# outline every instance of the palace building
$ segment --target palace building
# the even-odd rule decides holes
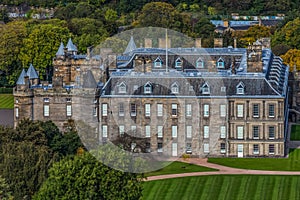
[[[288,90],[288,67],[284,65],[281,58],[276,56],[262,42],[258,41],[246,48],[220,47],[220,41],[216,39],[218,48],[200,48],[197,39],[194,47],[188,48],[172,48],[170,40],[167,48],[162,45],[153,48],[149,39],[145,39],[145,47],[137,48],[132,36],[126,49],[121,55],[114,54],[106,49],[109,53],[97,56],[91,56],[90,51],[85,55],[78,55],[76,46],[69,40],[67,46],[61,45],[53,61],[54,71],[52,84],[40,81],[38,74],[32,65],[21,73],[14,92],[15,102],[15,127],[22,118],[29,118],[33,120],[53,120],[61,130],[68,128],[68,120],[74,120],[80,122],[87,122],[89,126],[93,128],[93,139],[99,143],[105,143],[113,140],[126,132],[136,137],[142,137],[147,152],[158,155],[177,156],[184,154],[199,157],[212,156],[237,157],[284,156],[286,152],[285,145],[287,128],[288,108],[287,98]],[[105,62],[105,56],[113,58],[113,62]]]

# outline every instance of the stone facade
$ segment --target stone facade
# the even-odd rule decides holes
[[[132,37],[123,55],[115,55],[111,54],[104,57],[79,56],[71,49],[61,47],[54,60],[54,67],[53,84],[36,84],[36,78],[26,74],[20,77],[14,93],[15,97],[15,107],[18,111],[15,121],[15,125],[23,118],[29,118],[33,120],[52,120],[62,129],[68,128],[68,119],[86,123],[90,128],[91,137],[98,143],[113,141],[125,132],[132,135],[144,138],[148,152],[159,155],[178,156],[185,154],[200,157],[209,156],[236,157],[285,156],[285,141],[287,126],[287,91],[288,69],[279,57],[274,56],[269,49],[264,49],[260,43],[256,42],[247,49],[219,48],[208,49],[198,48],[172,48],[166,59],[165,49],[152,47],[148,38],[144,48],[137,48]],[[101,62],[110,56],[114,56],[114,62]]]

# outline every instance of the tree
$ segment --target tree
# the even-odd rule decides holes
[[[256,25],[255,26],[251,26],[246,32],[241,34],[240,42],[245,44],[243,45],[248,46],[246,45],[251,44],[257,40],[261,38],[267,37],[271,37],[270,28],[264,26],[260,26]]]
[[[112,169],[99,162],[89,153],[83,153],[85,154],[65,158],[59,162],[55,163],[49,170],[49,178],[44,183],[40,190],[33,198],[37,200],[42,199],[42,200],[51,199],[131,199],[133,200],[142,198],[142,176],[138,174],[133,174]]]
[[[24,22],[19,21],[15,21],[2,25],[0,25],[0,47],[1,45],[0,52],[0,71],[2,71],[4,76],[5,76],[6,80],[7,81],[2,84],[14,85],[20,72],[21,72],[22,66],[19,57],[20,52],[23,45],[23,40],[27,37],[26,28],[25,29],[26,23]]]
[[[3,200],[11,200],[13,199],[13,195],[12,197],[9,187],[9,186],[6,181],[5,179],[0,176],[0,199]]]
[[[294,66],[296,66],[297,71],[300,71],[300,50],[295,49],[291,49],[289,50],[285,53],[285,54],[281,56],[284,61],[284,63],[289,65],[290,67],[290,71],[293,71],[294,70]]]
[[[51,24],[39,24],[34,26],[28,36],[28,37],[23,40],[24,44],[21,50],[20,55],[20,59],[22,62],[23,67],[28,67],[32,63],[35,68],[39,71],[40,77],[43,80],[49,80],[49,72],[52,65],[52,61],[54,56],[57,51],[61,41],[65,41],[71,36],[69,30],[65,27],[63,27]]]
[[[300,18],[297,18],[292,21],[289,22],[284,26],[280,29],[275,32],[273,36],[271,41],[272,47],[273,47],[279,44],[284,44],[289,46],[292,48],[300,49],[300,36],[299,38],[300,30]]]
[[[145,5],[144,6],[136,22],[134,22],[134,25],[138,27],[150,27],[148,26],[157,27],[161,27],[173,29],[180,31],[181,29],[182,21],[180,13],[170,4],[163,2],[152,2]]]

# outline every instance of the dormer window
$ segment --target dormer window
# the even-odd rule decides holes
[[[236,93],[239,94],[244,94],[244,90],[245,86],[243,82],[241,82],[237,85],[236,89]]]
[[[144,86],[144,94],[151,94],[152,92],[152,86],[150,82],[147,82]]]
[[[154,62],[154,67],[158,68],[162,67],[162,61],[160,57],[156,58],[156,60]]]
[[[210,94],[210,88],[208,84],[206,83],[202,86],[201,90],[202,88],[202,94]]]
[[[123,81],[119,86],[118,91],[119,89],[119,93],[126,93],[126,85]]]
[[[201,59],[203,58],[199,58],[196,62],[196,68],[204,68],[204,61]]]
[[[177,68],[181,68],[182,66],[183,61],[182,60],[180,57],[178,57],[175,62],[175,67]]]
[[[224,68],[225,67],[224,60],[222,58],[218,58],[220,59],[217,61],[217,68]]]
[[[49,98],[44,98],[44,102],[49,102]]]
[[[174,95],[175,94],[179,93],[179,87],[177,83],[176,82],[172,84],[171,87],[171,91]]]

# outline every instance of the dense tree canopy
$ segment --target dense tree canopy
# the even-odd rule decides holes
[[[117,199],[124,200],[128,199],[135,200],[142,198],[142,180],[140,175],[116,170],[110,168],[97,161],[93,156],[88,153],[83,153],[85,154],[69,157],[67,157],[59,162],[54,164],[49,171],[49,178],[46,180],[41,188],[34,198],[35,199],[45,200],[49,199]]]

